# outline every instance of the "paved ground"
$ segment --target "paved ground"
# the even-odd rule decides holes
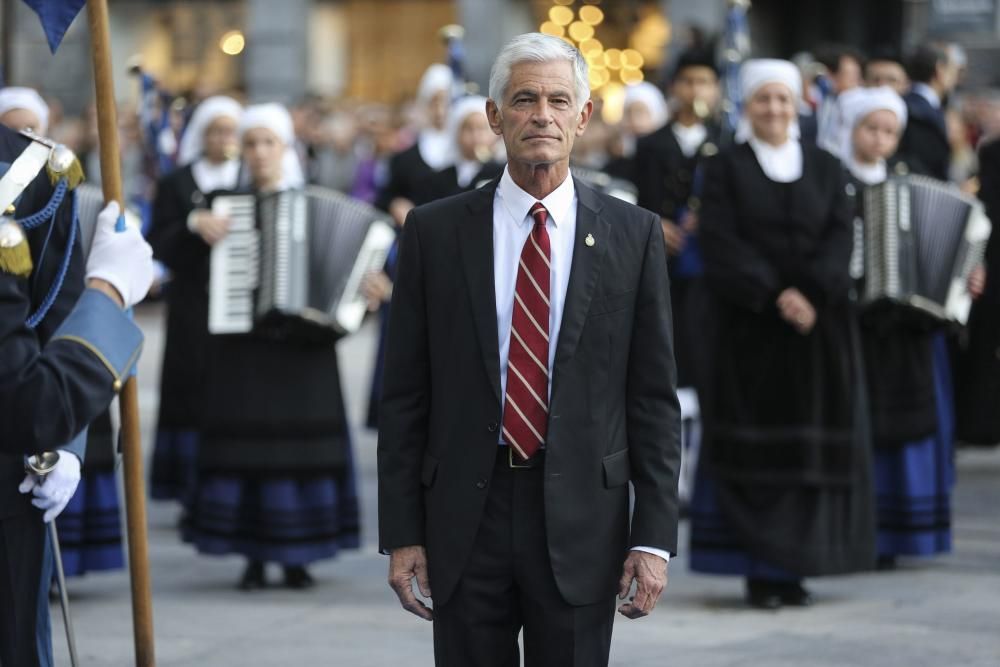
[[[934,667],[958,665],[1000,667],[1000,452],[960,453],[954,554],[931,561],[906,563],[898,572],[818,580],[811,585],[819,600],[815,608],[765,613],[750,611],[742,605],[740,584],[734,580],[689,574],[683,554],[671,563],[671,582],[666,597],[652,617],[635,622],[617,621],[611,664],[632,667],[686,666],[821,667],[879,666]],[[165,666],[345,665],[360,667],[396,665],[432,666],[430,625],[401,611],[385,583],[386,560],[375,551],[375,437],[358,430],[356,443],[363,496],[365,549],[314,567],[320,586],[303,594],[276,589],[246,594],[233,589],[243,563],[237,558],[203,558],[179,542],[174,528],[179,514],[173,505],[155,504],[150,507],[150,544],[158,665]],[[84,665],[109,666],[133,664],[128,579],[123,573],[90,575],[70,584],[81,659]],[[351,412],[359,420],[363,413],[374,337],[370,328],[342,344],[341,353]],[[141,402],[148,449],[155,414],[161,316],[155,308],[138,313],[148,337],[141,376]],[[58,664],[68,664],[58,612],[53,607]]]

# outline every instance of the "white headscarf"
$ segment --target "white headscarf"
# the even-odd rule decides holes
[[[430,66],[424,73],[418,86],[417,97],[418,102],[424,104],[428,103],[435,94],[441,91],[446,91],[450,95],[452,91],[454,82],[454,76],[451,68],[444,64],[436,63]]]
[[[178,166],[186,166],[199,158],[204,151],[204,134],[208,127],[216,120],[221,117],[229,117],[239,122],[244,108],[235,100],[226,96],[214,96],[206,99],[199,104],[192,115],[186,127],[180,143],[177,162]]]
[[[658,129],[667,123],[669,119],[669,109],[663,94],[658,87],[651,83],[644,81],[636,84],[627,86],[625,90],[624,106],[625,110],[632,104],[637,102],[642,103],[647,107],[654,121],[654,129]]]
[[[451,159],[456,168],[459,186],[465,188],[482,168],[482,164],[477,160],[468,160],[462,156],[459,144],[459,136],[463,123],[471,116],[478,114],[486,118],[485,106],[487,98],[480,96],[466,96],[454,102],[450,109],[446,127],[446,131],[451,143]]]
[[[841,134],[838,144],[838,156],[855,177],[869,185],[883,182],[887,174],[885,160],[880,160],[876,165],[866,165],[858,163],[854,156],[853,139],[854,130],[863,119],[875,111],[887,110],[896,115],[900,123],[900,135],[905,128],[907,120],[907,110],[904,100],[888,85],[876,88],[856,88],[844,92],[838,98],[842,121]]]
[[[784,84],[792,92],[794,105],[798,108],[802,97],[802,77],[797,67],[789,61],[778,59],[752,59],[744,62],[740,68],[740,94],[744,107],[761,86],[772,83]],[[752,126],[745,114],[739,119],[735,134],[735,142],[740,143],[746,142],[752,134]],[[800,138],[800,130],[798,122],[794,120],[789,128],[789,138],[796,140]]]
[[[36,134],[43,136],[47,134],[50,113],[48,105],[36,90],[30,88],[10,86],[0,89],[0,117],[11,110],[28,110],[37,116],[39,120],[39,127],[32,128]]]
[[[294,124],[290,114],[284,106],[276,103],[250,105],[244,110],[239,127],[239,134],[241,142],[246,132],[250,130],[262,128],[270,130],[286,145],[282,163],[282,179],[278,189],[293,189],[302,187],[306,184],[302,167],[295,149],[295,139]]]

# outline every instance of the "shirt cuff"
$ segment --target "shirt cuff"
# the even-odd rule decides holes
[[[118,392],[140,355],[143,339],[142,331],[111,298],[97,290],[90,288],[84,290],[75,307],[56,331],[49,344],[59,340],[72,342],[83,346],[101,361],[111,375],[114,392]]]
[[[655,555],[663,559],[669,564],[670,559],[670,554],[668,551],[651,547],[639,546],[631,547],[631,551],[639,551]]]

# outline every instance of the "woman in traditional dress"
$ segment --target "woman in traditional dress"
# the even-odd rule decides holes
[[[305,566],[317,560],[333,557],[340,549],[359,547],[359,516],[349,432],[341,388],[336,346],[331,342],[314,342],[255,333],[210,336],[197,477],[184,527],[184,538],[205,555],[241,554],[248,562],[239,586],[246,591],[266,586],[265,564],[270,561],[283,566],[285,586],[296,589],[310,587],[314,582]],[[253,194],[265,195],[302,187],[305,183],[295,153],[292,120],[286,109],[276,103],[247,107],[238,128],[244,161]]]
[[[897,556],[926,556],[951,551],[951,491],[954,479],[953,452],[954,417],[948,352],[941,326],[903,307],[881,304],[861,310],[858,316],[870,404],[878,528],[878,554],[880,568],[893,567]],[[884,182],[892,171],[903,170],[905,166],[892,160],[906,123],[906,107],[901,97],[889,87],[848,90],[839,99],[842,120],[841,157],[849,172],[850,189],[856,201],[857,239],[863,238],[863,199],[865,189]],[[852,273],[858,277],[864,272],[860,244],[852,261]]]
[[[243,110],[239,103],[224,95],[204,100],[194,112],[183,136],[178,155],[179,168],[161,179],[153,205],[152,224],[149,239],[157,259],[170,270],[172,277],[166,290],[167,324],[161,379],[158,429],[153,453],[151,494],[154,499],[183,501],[193,482],[198,444],[197,426],[204,406],[203,388],[208,338],[208,285],[210,248],[225,230],[225,221],[215,218],[207,207],[208,196],[215,191],[230,191],[236,188],[240,169],[238,157],[237,126]]]
[[[421,204],[473,189],[494,178],[500,177],[504,166],[493,158],[497,138],[490,128],[485,111],[486,98],[479,96],[465,96],[453,104],[448,116],[447,131],[450,142],[448,148],[450,165],[426,178],[421,186],[420,195]],[[381,327],[371,388],[367,421],[369,428],[377,428],[385,337],[387,329],[388,307],[394,278],[396,249],[394,245],[384,272],[367,277],[365,288],[371,307],[380,309]]]
[[[841,165],[834,156],[797,140],[796,112],[802,80],[793,63],[780,60],[750,60],[741,69],[741,91],[745,113],[737,136],[745,141],[708,160],[700,227],[707,282],[714,300],[714,337],[704,411],[704,443],[692,503],[691,566],[695,571],[746,577],[748,603],[761,609],[810,604],[813,598],[802,584],[802,578],[871,569],[875,561],[870,458],[855,391],[861,380],[849,315],[850,261],[853,237],[850,206]]]

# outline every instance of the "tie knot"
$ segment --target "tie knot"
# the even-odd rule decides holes
[[[547,224],[548,212],[544,205],[540,202],[536,202],[532,207],[529,212],[535,222],[536,226],[541,226],[543,227]]]

